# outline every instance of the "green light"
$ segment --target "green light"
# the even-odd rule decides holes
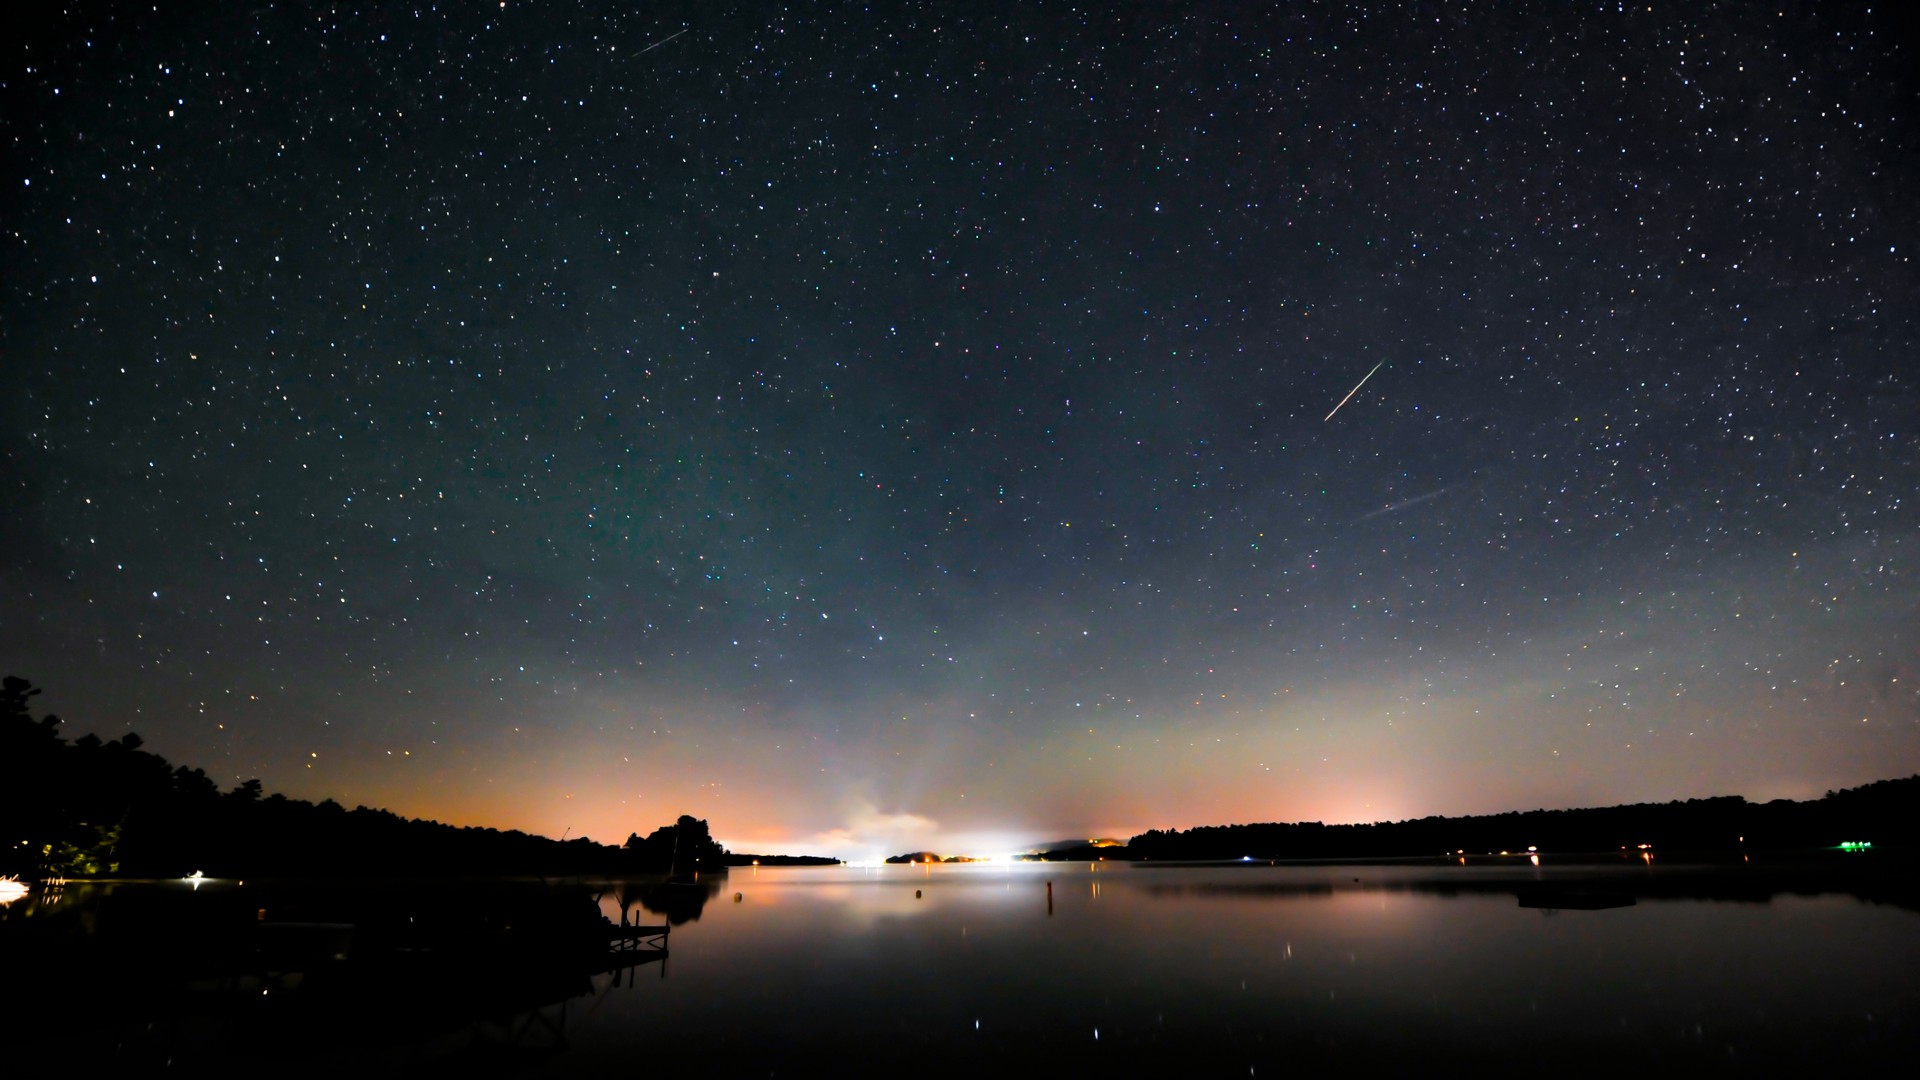
[[[1839,850],[1846,851],[1863,851],[1872,848],[1871,842],[1848,841],[1838,844]]]

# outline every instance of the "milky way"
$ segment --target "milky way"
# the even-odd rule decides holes
[[[1049,5],[495,5],[74,5],[22,30],[4,73],[4,278],[0,665],[34,680],[73,733],[139,731],[153,749],[221,779],[445,819],[615,840],[693,811],[734,847],[850,853],[1013,843],[1235,820],[1359,820],[1724,794],[1800,796],[1920,769],[1920,634],[1915,595],[1920,412],[1917,61],[1907,27],[1853,5],[1123,6],[1120,15]]]

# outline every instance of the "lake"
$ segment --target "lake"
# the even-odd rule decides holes
[[[1135,1071],[1228,1076],[1475,1068],[1593,1074],[1643,1067],[1768,1074],[1885,1068],[1920,1049],[1920,915],[1909,905],[1729,882],[1725,872],[1633,866],[1389,865],[1175,867],[1101,863],[740,869],[651,906],[675,915],[665,958],[544,988],[544,969],[501,980],[547,1002],[489,997],[408,1031],[408,1017],[487,979],[485,970],[418,966],[323,1000],[321,974],[191,977],[202,1003],[129,1038],[126,1012],[110,1023],[124,1051],[181,1064],[266,1065],[279,1075],[449,1064],[463,1072],[539,1076],[603,1075],[668,1063],[718,1075],[793,1076],[830,1068],[861,1074],[1068,1074]],[[176,926],[194,903],[248,909],[267,900],[233,883],[158,885],[120,888],[123,913],[164,894]],[[353,923],[300,918],[279,922],[347,970],[360,961]],[[600,910],[618,921],[623,897],[636,921],[662,921],[620,889],[596,886]],[[254,995],[290,1003],[263,1040],[248,1031],[256,1016]],[[432,886],[420,896],[459,911],[479,886]],[[102,899],[69,895],[69,912]],[[329,1004],[302,1012],[301,993]]]

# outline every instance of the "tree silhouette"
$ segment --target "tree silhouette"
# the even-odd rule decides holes
[[[361,806],[350,810],[331,798],[315,804],[264,791],[260,779],[248,779],[226,793],[200,768],[178,766],[147,750],[139,736],[130,732],[108,742],[90,733],[66,742],[56,716],[33,718],[31,704],[40,691],[13,675],[0,684],[0,838],[0,874],[88,876],[119,873],[143,876],[178,876],[198,869],[212,876],[446,875],[539,875],[674,870],[683,873],[724,869],[728,853],[711,838],[708,822],[685,815],[645,840],[632,836],[625,850],[582,840],[558,841],[514,831],[456,827]]]

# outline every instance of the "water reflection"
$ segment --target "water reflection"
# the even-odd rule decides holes
[[[743,1032],[764,1052],[738,1070],[777,1072],[857,1041],[863,1071],[971,1070],[1078,1073],[1165,1068],[1172,1075],[1408,1067],[1435,1054],[1489,1066],[1632,1068],[1651,1062],[1723,1070],[1727,1061],[1801,1062],[1822,1073],[1840,1062],[1874,1062],[1911,1045],[1915,1004],[1905,971],[1919,959],[1920,919],[1895,907],[1671,874],[1648,880],[1637,851],[1629,868],[1514,859],[1437,878],[1430,867],[1102,868],[1079,890],[1062,866],[763,872],[749,887],[750,904],[709,913],[674,980],[602,1009],[592,1033],[578,1032],[569,1066],[588,1070]]]
[[[1335,888],[1413,892],[1445,897],[1484,895],[1616,894],[1627,897],[1761,903],[1789,895],[1836,894],[1920,912],[1920,878],[1910,872],[1835,874],[1829,861],[1757,865],[1744,853],[1738,861],[1667,864],[1664,872],[1655,873],[1649,852],[1634,851],[1626,860],[1615,862],[1566,862],[1544,867],[1536,854],[1525,864],[1494,861],[1458,869],[1466,860],[1454,859],[1448,863],[1369,865],[1360,878],[1335,867],[1281,867],[1278,877],[1249,872],[1205,875],[1177,873],[1139,885],[1151,896],[1170,897],[1207,895],[1282,898],[1331,895]]]
[[[669,924],[676,926],[699,920],[708,902],[720,892],[727,878],[723,875],[696,876],[687,880],[674,880],[613,883],[601,891],[602,904],[609,895],[618,910],[617,922],[624,925],[632,919],[636,908],[667,918]]]
[[[0,918],[0,947],[13,971],[33,972],[30,993],[16,996],[9,1017],[35,1036],[9,1041],[10,1052],[26,1063],[71,1059],[75,1047],[109,1047],[118,1063],[132,1066],[272,1062],[275,1068],[316,1060],[437,1061],[477,1043],[540,1057],[565,1049],[569,1003],[616,987],[640,967],[666,961],[668,926],[614,925],[587,888],[530,883],[390,883],[379,888],[324,886],[244,888],[237,883],[196,876],[167,882],[75,886],[8,907]]]
[[[1610,864],[1578,866],[1556,858],[1473,865],[1270,867],[1176,869],[1109,865],[1081,872],[1062,865],[765,869],[669,890],[659,881],[562,888],[429,887],[319,896],[245,889],[223,882],[102,891],[91,885],[35,915],[59,933],[27,934],[20,904],[0,912],[0,949],[54,972],[47,993],[84,1004],[94,1045],[118,1045],[130,1063],[167,1060],[268,1067],[482,1060],[540,1076],[592,1075],[674,1063],[718,1074],[794,1074],[858,1048],[860,1073],[1167,1071],[1171,1075],[1403,1070],[1435,1056],[1488,1068],[1704,1068],[1747,1062],[1819,1072],[1879,1067],[1914,1049],[1920,923],[1895,882],[1854,883],[1855,896],[1818,890],[1781,869],[1739,877],[1646,864],[1637,850]],[[640,928],[658,929],[658,959],[630,960],[638,981],[605,970],[632,957]],[[139,993],[141,972],[174,971]]]

